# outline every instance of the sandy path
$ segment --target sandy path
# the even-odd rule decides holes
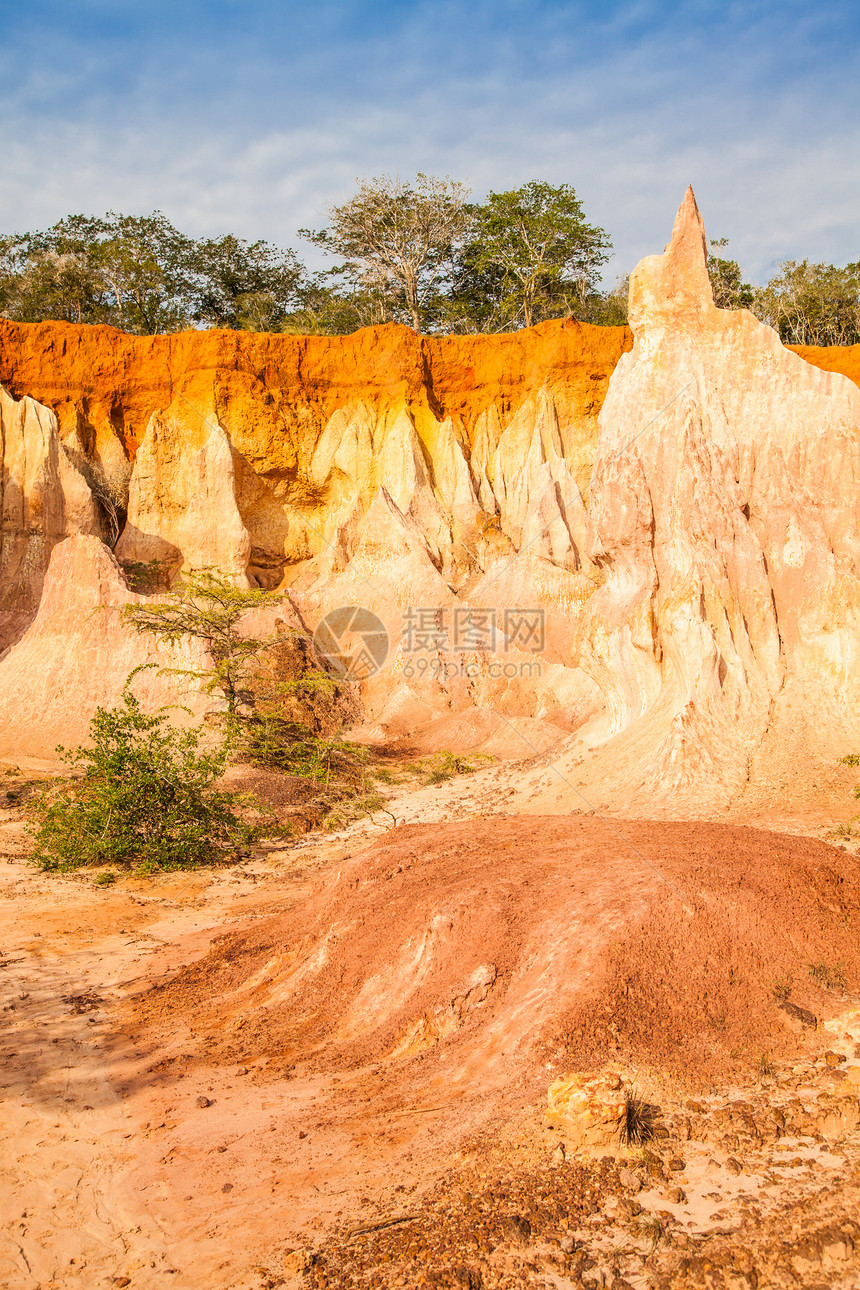
[[[175,947],[180,940],[205,948],[209,930],[239,912],[239,926],[248,920],[242,905],[258,888],[257,875],[222,874],[213,882],[201,876],[160,879],[154,894],[141,896],[130,881],[121,890],[95,891],[88,880],[43,877],[17,863],[0,862],[0,1193],[0,1284],[7,1290],[54,1290],[59,1287],[112,1285],[128,1276],[136,1287],[177,1286],[173,1243],[160,1208],[126,1180],[149,1142],[150,1089],[140,1077],[147,1057],[132,1050],[116,1051],[110,1041],[117,1005],[140,977],[178,964]],[[183,1286],[199,1284],[194,1275],[182,1277]],[[246,1284],[260,1285],[255,1275]]]

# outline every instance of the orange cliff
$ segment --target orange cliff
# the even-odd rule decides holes
[[[375,404],[429,403],[441,418],[449,416],[468,432],[479,414],[492,404],[509,411],[542,384],[573,386],[580,412],[597,417],[615,363],[633,344],[628,327],[597,327],[559,319],[520,332],[477,336],[419,337],[409,328],[388,324],[333,338],[214,330],[141,337],[104,326],[82,326],[58,322],[18,323],[0,318],[0,384],[16,399],[27,395],[55,411],[63,436],[76,429],[83,439],[116,434],[132,458],[153,412],[165,409],[178,397],[204,393],[200,412],[242,416],[242,405],[261,401],[267,408],[266,420],[287,423],[308,412],[322,425],[338,407],[361,398]],[[860,345],[849,347],[789,346],[814,366],[846,375],[860,386]]]
[[[331,557],[338,567],[349,563],[374,498],[381,489],[419,530],[432,563],[455,588],[521,546],[572,573],[587,566],[585,510],[598,436],[598,420],[612,374],[633,343],[632,331],[557,320],[511,334],[423,338],[404,326],[387,325],[337,337],[306,337],[215,330],[140,337],[111,328],[50,322],[26,325],[0,319],[0,367],[3,488],[0,501],[0,649],[35,613],[50,552],[56,542],[76,533],[100,535],[115,543],[103,505],[106,484],[126,525],[115,551],[125,565],[156,560],[172,568],[216,565],[271,587],[312,559]],[[799,349],[807,362],[860,379],[860,345],[847,349]]]
[[[304,336],[213,330],[140,337],[105,326],[82,326],[53,322],[26,324],[0,319],[0,384],[17,399],[27,395],[55,411],[63,437],[76,429],[84,440],[116,434],[131,457],[143,439],[151,415],[187,398],[186,414],[216,415],[234,439],[246,431],[248,418],[257,413],[267,425],[286,432],[310,417],[318,431],[338,408],[362,400],[380,411],[395,405],[430,409],[439,421],[448,417],[468,435],[478,416],[494,405],[503,417],[541,386],[569,387],[578,413],[596,420],[610,376],[620,356],[632,346],[630,329],[595,327],[566,320],[548,322],[525,331],[497,335],[421,337],[408,328],[391,324],[336,337]]]
[[[811,346],[787,346],[809,363],[825,371],[834,372],[846,376],[860,387],[860,343],[852,346],[833,346],[829,347]]]
[[[575,541],[561,515],[574,493],[586,490],[597,439],[597,420],[613,369],[633,340],[627,328],[603,329],[562,320],[499,336],[425,338],[400,325],[369,328],[344,337],[307,337],[202,330],[143,338],[106,327],[0,321],[0,388],[5,495],[0,507],[0,650],[34,615],[50,553],[56,542],[78,533],[103,535],[126,566],[155,560],[172,569],[211,566],[271,587],[317,556],[347,563],[374,498],[384,493],[408,526],[418,524],[431,563],[454,584],[519,546],[525,516],[537,495],[560,483],[564,497],[543,502],[543,521],[556,526],[534,552],[576,567]],[[104,498],[118,500],[122,537],[109,531]]]

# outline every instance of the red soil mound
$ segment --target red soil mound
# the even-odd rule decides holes
[[[248,1060],[267,1055],[309,1075],[386,1062],[388,1079],[425,1085],[443,1077],[450,1098],[479,1086],[503,1098],[523,1081],[547,1083],[547,1059],[569,1069],[608,1059],[653,1063],[703,1074],[755,1062],[761,1051],[789,1050],[795,1042],[791,1023],[774,998],[775,982],[791,983],[796,1003],[819,1014],[833,1001],[812,983],[809,966],[822,961],[854,983],[860,976],[860,876],[851,857],[822,843],[745,828],[701,823],[606,822],[593,818],[506,818],[394,829],[375,847],[349,859],[297,902],[244,932],[220,939],[203,959],[143,997],[139,1005],[151,1021],[194,1018],[223,1059]]]

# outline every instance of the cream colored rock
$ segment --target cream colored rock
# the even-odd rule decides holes
[[[60,442],[57,419],[53,412],[28,397],[17,402],[0,386],[0,651],[18,637],[32,618],[39,602],[45,572],[55,543],[74,533],[101,534],[98,510],[87,483]]]
[[[194,642],[171,648],[161,646],[150,635],[140,635],[122,619],[122,608],[144,599],[128,590],[121,568],[108,548],[95,536],[77,535],[53,546],[37,616],[25,633],[0,662],[0,756],[53,757],[58,743],[72,748],[86,741],[89,724],[97,706],[115,704],[132,669],[153,664],[135,678],[134,692],[148,710],[171,704],[177,723],[193,722],[219,705],[201,691],[195,679],[177,673],[204,669],[208,664],[201,646]]]
[[[184,427],[173,419],[153,416],[137,455],[130,483],[128,521],[115,550],[120,562],[144,564],[154,560],[175,570],[216,569],[239,580],[245,578],[251,555],[251,540],[236,503],[236,478],[231,446],[223,427],[202,425],[197,437],[189,442]]]
[[[184,559],[184,567],[191,570],[216,569],[238,578],[244,578],[251,555],[251,540],[237,507],[235,496],[235,478],[231,447],[226,435],[220,427],[214,427],[204,445],[199,449],[194,462],[195,472],[191,496],[178,528],[178,540]]]
[[[617,365],[604,403],[589,506],[590,556],[606,573],[606,581],[589,600],[579,625],[579,657],[606,697],[610,735],[647,725],[652,748],[639,783],[643,800],[682,798],[690,790],[723,801],[742,789],[752,757],[772,723],[783,687],[800,678],[809,703],[844,707],[835,732],[844,736],[860,709],[860,645],[857,481],[860,477],[860,390],[846,378],[814,368],[783,347],[776,333],[745,311],[723,311],[714,307],[707,271],[704,227],[689,189],[665,254],[644,259],[631,277],[630,312],[635,347]]]

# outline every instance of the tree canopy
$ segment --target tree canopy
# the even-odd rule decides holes
[[[727,239],[711,240],[708,266],[715,302],[719,308],[748,308],[761,320],[774,328],[786,344],[821,346],[860,344],[860,263],[851,263],[842,268],[828,264],[789,260],[779,263],[773,277],[764,286],[754,286],[744,281],[739,263],[720,255],[727,245]]]
[[[449,275],[456,246],[468,227],[467,199],[470,191],[466,185],[450,178],[435,178],[419,173],[413,185],[391,175],[360,181],[358,193],[345,204],[329,208],[330,227],[316,232],[301,231],[316,246],[345,259],[341,271],[356,285],[403,305],[415,330],[421,331],[423,306]]]
[[[471,207],[469,235],[460,255],[460,288],[463,295],[471,297],[477,310],[494,329],[533,325],[536,321],[585,309],[588,298],[597,291],[599,270],[608,258],[611,243],[604,230],[587,223],[582,205],[571,185],[552,186],[545,182],[529,182],[516,189],[490,194],[484,204]]]
[[[742,272],[739,265],[736,261],[721,257],[717,252],[723,251],[728,244],[728,238],[724,238],[709,241],[708,269],[716,307],[726,309],[750,308],[754,300],[754,289],[742,280]]]
[[[588,220],[582,200],[571,185],[534,180],[474,202],[466,183],[420,174],[410,181],[388,175],[359,181],[353,197],[330,208],[327,227],[298,233],[336,261],[327,271],[311,271],[293,250],[229,234],[197,240],[177,230],[162,212],[136,216],[108,212],[105,216],[70,215],[43,231],[0,235],[0,315],[22,321],[60,320],[85,324],[106,323],[140,335],[209,327],[306,334],[346,334],[361,327],[395,321],[435,334],[508,331],[553,318],[571,317],[594,324],[617,325],[627,322],[627,278],[609,287],[600,280],[612,248],[607,231]],[[860,261],[841,267],[802,259],[782,262],[766,285],[747,283],[738,262],[728,256],[726,238],[710,243],[708,266],[717,306],[749,309],[777,330],[785,343],[844,346],[860,342]]]
[[[805,259],[801,262],[790,260],[778,264],[778,272],[765,287],[756,292],[754,308],[758,316],[775,328],[784,342],[805,345],[851,345],[860,343],[860,262],[849,264],[843,268],[821,263],[811,263]]]
[[[196,280],[196,296],[193,315],[195,321],[222,328],[276,331],[296,305],[304,269],[292,250],[281,250],[264,241],[249,243],[231,234],[215,239],[200,240],[190,248],[186,261]]]
[[[231,235],[197,242],[178,231],[160,211],[147,216],[129,216],[110,212],[102,218],[73,214],[45,231],[0,236],[0,308],[5,315],[23,321],[50,319],[79,323],[106,323],[137,334],[158,334],[202,323],[211,326],[275,330],[299,300],[298,290],[303,271],[294,253],[260,241],[251,243]]]

